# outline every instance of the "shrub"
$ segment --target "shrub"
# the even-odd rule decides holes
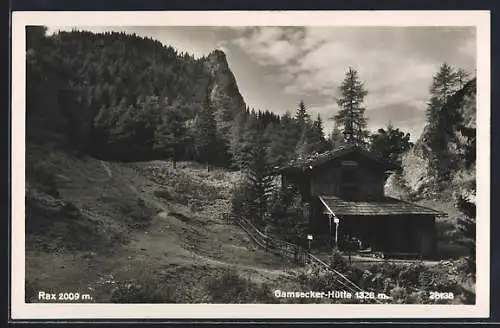
[[[221,195],[221,189],[204,181],[206,179],[199,179],[193,180],[190,176],[186,174],[181,174],[183,175],[178,175],[173,189],[177,194],[182,195],[187,199],[191,198],[210,201],[213,201],[217,199],[223,198]]]
[[[196,281],[187,285],[186,282],[175,280],[170,277],[165,277],[162,272],[152,268],[138,266],[126,271],[124,276],[122,272],[119,278],[110,274],[101,276],[98,281],[89,284],[89,289],[93,291],[94,298],[97,302],[102,303],[108,302],[115,303],[193,303],[208,302],[209,298],[208,292],[200,281]]]
[[[250,278],[245,279],[238,274],[235,269],[227,269],[210,281],[208,285],[208,289],[212,302],[217,303],[275,303],[276,301],[268,285],[265,284],[259,285],[250,281]]]
[[[77,218],[81,216],[81,212],[79,208],[77,206],[70,202],[66,202],[62,207],[61,212],[69,218]]]
[[[144,281],[132,280],[124,281],[116,283],[115,287],[111,290],[111,302],[114,303],[176,303],[175,295],[176,287],[172,284],[162,284],[152,278]]]
[[[349,267],[348,262],[347,262],[339,251],[334,251],[331,257],[331,267],[336,270],[342,272],[347,272],[347,271]]]
[[[392,301],[397,304],[400,304],[407,303],[408,297],[408,293],[406,288],[404,287],[397,286],[391,290],[390,295],[392,297]]]
[[[122,208],[122,213],[127,217],[128,225],[133,228],[144,228],[150,225],[153,217],[156,213],[155,209],[148,206],[148,205],[142,198],[138,198],[135,203],[129,204],[125,204]]]
[[[303,273],[297,277],[299,282],[304,290],[323,291],[338,291],[345,290],[345,287],[339,283],[337,275],[329,272],[321,274],[319,271],[314,271],[309,274]],[[343,299],[339,298],[334,300],[335,303],[362,303],[365,301],[354,298],[350,299],[347,298]],[[321,302],[320,298],[316,300],[311,299],[309,300],[305,300],[297,303],[304,303]],[[333,301],[331,300],[322,300],[325,301]]]
[[[333,253],[332,263],[339,260],[340,264],[335,269],[342,272],[352,281],[364,290],[377,293],[382,292],[393,297],[392,302],[397,303],[408,303],[427,304],[436,302],[428,298],[430,291],[445,292],[450,292],[454,294],[455,302],[460,302],[466,304],[474,304],[475,298],[473,282],[470,274],[466,274],[463,268],[468,266],[466,259],[451,262],[443,260],[439,265],[427,266],[420,262],[404,265],[400,265],[387,262],[374,264],[364,269],[354,266],[347,266],[346,271],[341,270],[343,258]],[[297,276],[303,286],[314,290],[333,289],[338,289],[335,276],[330,274],[320,275],[316,273],[308,275],[304,274]],[[452,300],[440,300],[439,303],[450,303]]]
[[[293,243],[301,243],[305,238],[307,230],[309,214],[308,215],[309,206],[307,203],[303,203],[300,195],[295,189],[285,189],[277,188],[271,193],[269,202],[268,211],[269,215],[268,220],[274,234],[280,238]]]
[[[470,256],[465,256],[458,259],[454,262],[456,271],[459,273],[464,273],[465,275],[475,277],[476,269],[476,262],[474,257]]]
[[[170,191],[166,189],[159,189],[154,191],[154,195],[159,198],[162,198],[168,200],[174,199],[173,198]]]
[[[420,290],[409,294],[406,299],[406,303],[413,304],[427,304],[431,303],[431,301],[429,297],[429,293],[426,291]]]
[[[214,179],[219,180],[225,181],[226,179],[226,175],[224,171],[218,170],[213,173],[213,175]]]
[[[413,263],[411,264],[406,266],[399,272],[398,281],[404,286],[410,286],[414,287],[419,286],[420,282],[420,278],[422,273],[426,269],[422,263]],[[426,286],[422,286],[420,287],[424,287]]]

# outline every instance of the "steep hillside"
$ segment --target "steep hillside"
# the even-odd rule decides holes
[[[239,174],[221,171],[207,172],[200,165],[184,162],[173,169],[171,163],[160,161],[122,164],[102,161],[86,156],[76,157],[60,151],[28,145],[27,157],[26,222],[26,301],[36,301],[37,291],[72,291],[91,294],[94,302],[125,301],[201,302],[217,300],[208,288],[214,279],[221,279],[227,270],[232,270],[255,286],[255,292],[262,283],[289,284],[290,277],[283,269],[288,266],[287,262],[258,249],[240,228],[225,220],[223,216],[229,209],[229,194]]]

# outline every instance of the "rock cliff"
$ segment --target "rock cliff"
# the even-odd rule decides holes
[[[451,179],[440,184],[430,173],[429,167],[430,163],[430,155],[433,151],[430,144],[430,137],[431,129],[429,125],[425,127],[422,134],[416,142],[413,148],[403,157],[402,170],[401,174],[395,174],[388,179],[386,186],[386,192],[395,196],[417,198],[448,198],[457,193],[466,194],[470,199],[475,193],[475,148],[476,120],[476,80],[473,79],[451,97],[445,105],[449,112],[456,114],[456,120],[447,127],[451,132],[448,138],[446,154],[439,154],[448,157],[450,162],[449,169]]]

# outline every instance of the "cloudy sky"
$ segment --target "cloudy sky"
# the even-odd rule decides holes
[[[339,111],[334,98],[339,96],[338,87],[350,65],[357,70],[368,92],[365,103],[369,126],[371,130],[383,127],[390,121],[397,127],[411,134],[414,140],[421,132],[425,119],[425,106],[432,77],[443,62],[474,73],[476,65],[476,46],[475,29],[467,27],[175,27],[154,26],[154,27],[76,27],[80,29],[95,31],[123,31],[153,38],[199,57],[207,54],[215,49],[221,49],[226,53],[229,65],[235,76],[241,93],[249,107],[281,113],[295,110],[299,101],[304,100],[312,115],[321,114],[325,122],[325,132],[329,133],[334,123],[327,119]],[[49,28],[49,33],[71,27]]]

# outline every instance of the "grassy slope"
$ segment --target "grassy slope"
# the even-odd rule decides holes
[[[34,197],[35,201],[47,196],[39,185],[40,175],[48,175],[59,195],[52,198],[72,203],[83,213],[79,219],[92,228],[92,233],[83,234],[72,218],[63,217],[59,219],[32,214],[29,219],[44,228],[34,228],[34,233],[27,233],[26,266],[26,296],[28,301],[36,301],[35,295],[39,291],[91,293],[97,302],[106,302],[110,300],[113,287],[128,281],[151,282],[157,288],[169,288],[174,290],[172,300],[180,302],[196,302],[209,301],[204,287],[210,277],[219,274],[223,268],[234,268],[241,275],[257,283],[286,281],[288,276],[282,269],[288,264],[282,259],[274,257],[255,247],[243,231],[222,219],[222,213],[229,211],[229,195],[232,185],[238,179],[236,174],[219,171],[209,173],[201,167],[188,163],[179,163],[177,169],[173,169],[170,163],[161,161],[127,164],[104,162],[89,157],[79,158],[57,151],[47,152],[43,149],[29,146],[27,152],[27,189],[37,192]],[[146,216],[141,226],[130,228],[131,217]],[[79,241],[78,247],[69,248],[64,240],[68,238]],[[146,205],[138,211],[135,205],[140,198]],[[180,291],[193,291],[187,294]]]

